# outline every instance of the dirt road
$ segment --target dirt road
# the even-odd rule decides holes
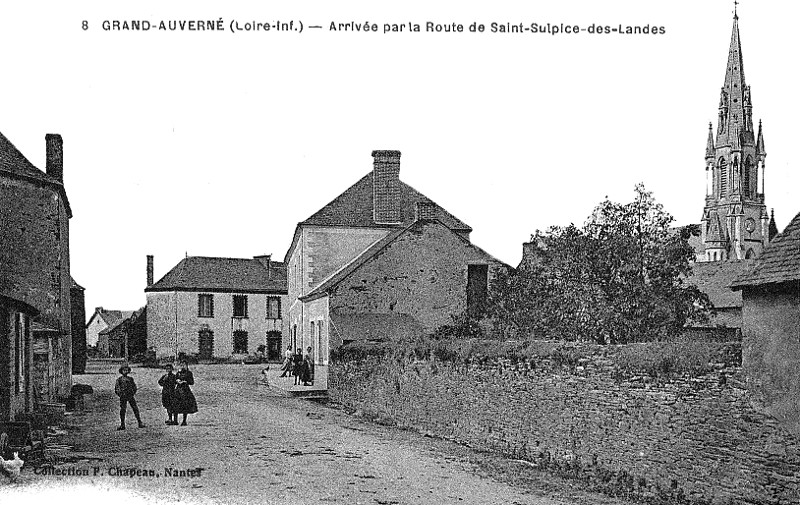
[[[135,368],[132,374],[140,388],[137,397],[146,428],[137,428],[130,412],[126,431],[116,431],[118,403],[113,393],[114,373],[77,376],[75,382],[93,385],[95,394],[87,398],[84,411],[68,415],[65,432],[50,441],[57,465],[25,468],[20,483],[0,486],[0,494],[12,496],[15,503],[38,503],[52,497],[60,502],[107,503],[117,497],[151,503],[226,503],[311,504],[315,503],[398,504],[618,504],[623,502],[584,491],[568,482],[537,474],[520,482],[524,467],[494,456],[478,453],[449,442],[422,437],[418,434],[364,422],[337,409],[305,401],[277,396],[259,382],[260,366],[193,366],[200,412],[189,417],[189,426],[166,426],[157,381],[161,371]]]

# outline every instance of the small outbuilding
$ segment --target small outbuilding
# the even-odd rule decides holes
[[[743,349],[742,360],[750,391],[765,404],[774,416],[787,422],[800,433],[800,405],[796,402],[800,394],[800,374],[797,369],[800,362],[800,213],[790,223],[765,249],[762,255],[754,261],[752,268],[738,276],[731,284],[731,289],[742,291],[742,321]]]

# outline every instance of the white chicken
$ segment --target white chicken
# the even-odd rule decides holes
[[[10,460],[5,460],[0,456],[0,469],[6,472],[6,473],[12,481],[16,481],[19,476],[22,468],[24,464],[23,460],[18,457],[18,452],[14,452],[14,458]]]

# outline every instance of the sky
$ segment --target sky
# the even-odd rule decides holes
[[[45,133],[60,133],[64,140],[64,180],[74,216],[70,221],[71,273],[85,289],[87,319],[96,306],[131,311],[145,305],[146,255],[154,254],[156,280],[187,255],[245,257],[267,254],[282,260],[297,225],[370,171],[375,148],[402,151],[400,178],[473,227],[472,242],[504,262],[518,264],[522,245],[536,229],[582,222],[604,197],[627,202],[641,181],[681,224],[700,222],[705,193],[704,156],[709,122],[715,122],[732,28],[733,1],[653,1],[631,0],[379,2],[170,1],[78,2],[33,1],[0,7],[0,131],[37,166],[44,169]],[[752,87],[754,121],[763,120],[766,149],[766,200],[782,229],[800,209],[795,191],[800,180],[791,157],[800,114],[792,53],[800,4],[773,0],[744,0],[738,8],[746,82]],[[663,35],[491,33],[492,23],[664,27]],[[104,31],[104,20],[213,20],[223,19],[226,31]],[[302,22],[304,31],[230,32],[232,22]],[[378,32],[332,32],[330,24],[375,22]],[[420,33],[383,33],[384,24],[419,23]],[[464,25],[463,33],[425,32],[427,22]],[[484,33],[470,32],[471,23],[485,24]]]

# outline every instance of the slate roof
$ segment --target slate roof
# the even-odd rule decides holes
[[[109,325],[98,333],[100,335],[105,334],[109,334],[118,328],[126,321],[137,318],[146,310],[146,307],[140,309],[136,311],[108,311],[111,312],[117,313],[113,323],[109,323]]]
[[[134,311],[108,310],[101,310],[98,314],[101,319],[106,323],[107,327],[111,327],[116,326],[123,321],[133,315]]]
[[[301,225],[364,227],[383,227],[387,225],[377,225],[373,218],[373,172],[370,172],[348,189],[300,224]],[[415,219],[415,204],[420,201],[435,203],[404,182],[400,181],[400,201],[403,218],[403,225],[410,225]],[[438,219],[449,228],[458,231],[471,232],[472,228],[436,204],[439,211]]]
[[[287,294],[286,268],[284,263],[272,261],[270,271],[261,261],[254,259],[192,256],[182,260],[156,283],[145,289],[145,292],[176,291],[246,292],[251,293],[274,293]]]
[[[760,257],[756,259],[751,269],[738,276],[731,284],[732,289],[739,289],[745,286],[754,286],[795,281],[800,280],[800,213],[798,213],[781,233],[774,238],[765,248]]]
[[[332,288],[348,277],[402,235],[409,232],[418,232],[424,225],[433,223],[446,228],[452,230],[439,221],[423,220],[418,220],[404,228],[395,230],[382,239],[376,242],[366,249],[359,255],[330,276],[320,284],[308,293],[299,298],[304,301],[309,301],[321,297]],[[457,238],[485,255],[489,259],[493,261],[498,261],[490,255],[461,236],[454,234]]]
[[[64,202],[68,217],[72,217],[71,208],[62,182],[40,170],[33,165],[1,132],[0,135],[0,174],[3,174],[55,186],[60,193]]]
[[[742,297],[740,292],[732,291],[730,287],[731,282],[742,273],[747,271],[752,265],[755,260],[743,260],[739,261],[721,261],[697,262],[692,264],[692,275],[687,279],[687,283],[696,285],[700,290],[708,295],[715,308],[720,309],[742,307]]]

